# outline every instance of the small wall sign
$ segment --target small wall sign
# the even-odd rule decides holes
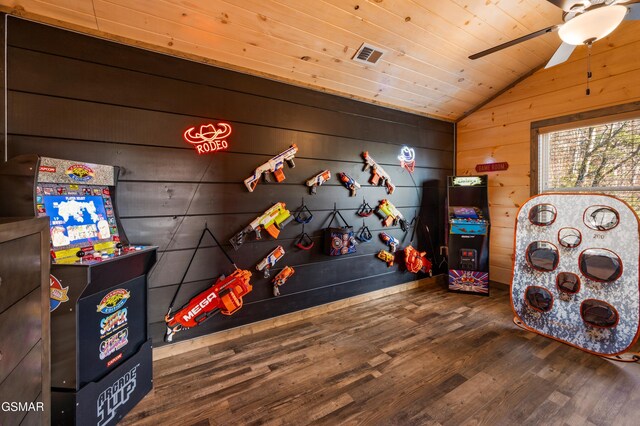
[[[191,127],[184,132],[184,137],[185,141],[195,146],[195,148],[198,154],[203,154],[216,152],[222,150],[227,149],[229,145],[226,139],[231,133],[232,129],[230,125],[226,123],[218,123],[216,124],[210,123],[205,125],[201,125],[198,132],[195,127]]]
[[[480,173],[481,172],[485,172],[502,171],[507,170],[509,166],[507,162],[497,162],[495,163],[494,163],[477,164],[475,168],[476,172]]]
[[[482,185],[484,180],[482,176],[454,176],[451,181],[452,186],[471,186]]]

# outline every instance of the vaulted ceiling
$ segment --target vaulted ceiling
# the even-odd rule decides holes
[[[549,59],[560,44],[557,34],[548,34],[474,61],[466,58],[471,54],[562,21],[562,11],[545,0],[177,0],[0,0],[7,12],[140,46],[294,84],[416,113],[453,121],[458,119]],[[386,52],[375,66],[353,62],[352,57],[363,42],[375,45]]]

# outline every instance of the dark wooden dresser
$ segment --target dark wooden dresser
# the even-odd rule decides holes
[[[0,401],[3,405],[0,411],[0,425],[46,425],[50,423],[50,365],[49,264],[49,218],[0,218]]]

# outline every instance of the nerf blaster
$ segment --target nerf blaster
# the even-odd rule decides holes
[[[274,250],[265,257],[255,268],[259,271],[264,271],[264,277],[268,278],[270,274],[269,273],[270,269],[276,264],[278,260],[284,256],[285,252],[282,246],[277,246]]]
[[[387,263],[387,267],[389,267],[393,266],[395,258],[394,254],[384,250],[380,250],[377,255],[378,258],[386,262]]]
[[[278,273],[274,278],[272,282],[273,282],[273,293],[275,297],[280,295],[279,287],[285,284],[286,282],[295,272],[294,268],[289,266],[285,266],[285,268]]]
[[[274,157],[262,165],[256,168],[252,176],[244,180],[245,185],[250,192],[253,192],[259,181],[262,176],[265,175],[265,180],[269,181],[269,173],[273,173],[277,182],[282,182],[285,178],[283,170],[285,160],[290,168],[294,168],[295,164],[293,160],[298,150],[297,144],[292,144],[288,149]]]
[[[432,275],[432,264],[426,257],[426,252],[419,252],[414,248],[410,245],[404,249],[405,263],[406,267],[409,272],[414,273],[422,272],[426,274]]]
[[[251,271],[236,269],[233,273],[226,277],[222,276],[208,289],[193,298],[184,306],[173,314],[169,312],[165,317],[167,328],[165,339],[167,342],[171,342],[174,334],[182,330],[194,327],[200,324],[212,316],[218,313],[225,315],[231,315],[243,306],[243,302],[242,297],[252,291],[252,286],[249,281],[251,277]]]
[[[400,244],[398,240],[390,235],[382,231],[379,235],[381,240],[386,244],[389,246],[391,253],[395,253],[398,248]]]
[[[392,225],[400,224],[402,231],[406,232],[408,228],[408,224],[406,220],[402,214],[398,210],[388,199],[384,199],[380,201],[379,205],[376,210],[376,214],[383,220],[383,225],[387,227]]]
[[[357,191],[357,189],[361,188],[361,185],[354,179],[347,174],[342,172],[337,174],[340,181],[346,188],[350,190],[350,196],[355,196]]]
[[[365,161],[364,171],[371,169],[371,176],[369,182],[370,183],[375,186],[382,185],[386,186],[387,193],[392,194],[396,187],[392,183],[390,177],[382,167],[381,167],[366,151],[362,153],[362,156]]]
[[[317,188],[327,181],[331,179],[331,172],[328,170],[324,170],[311,178],[307,180],[306,185],[309,186],[310,192],[312,195],[317,193]]]
[[[286,209],[286,203],[278,202],[263,214],[255,219],[246,227],[244,229],[229,240],[236,251],[243,244],[247,235],[252,232],[256,232],[256,239],[261,240],[261,231],[262,229],[266,230],[268,234],[277,239],[281,230],[293,219],[289,210]]]

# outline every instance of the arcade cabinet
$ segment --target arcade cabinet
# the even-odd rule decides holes
[[[448,237],[449,289],[451,291],[489,296],[489,210],[487,184],[487,175],[480,176],[449,176],[448,181],[448,221],[449,233]]]
[[[147,274],[156,261],[156,247],[130,246],[119,220],[115,198],[118,168],[114,166],[93,164],[23,154],[10,160],[0,168],[0,193],[5,198],[0,205],[0,216],[49,216],[51,265],[50,283],[52,424],[114,425],[152,389],[152,350],[147,328]]]

